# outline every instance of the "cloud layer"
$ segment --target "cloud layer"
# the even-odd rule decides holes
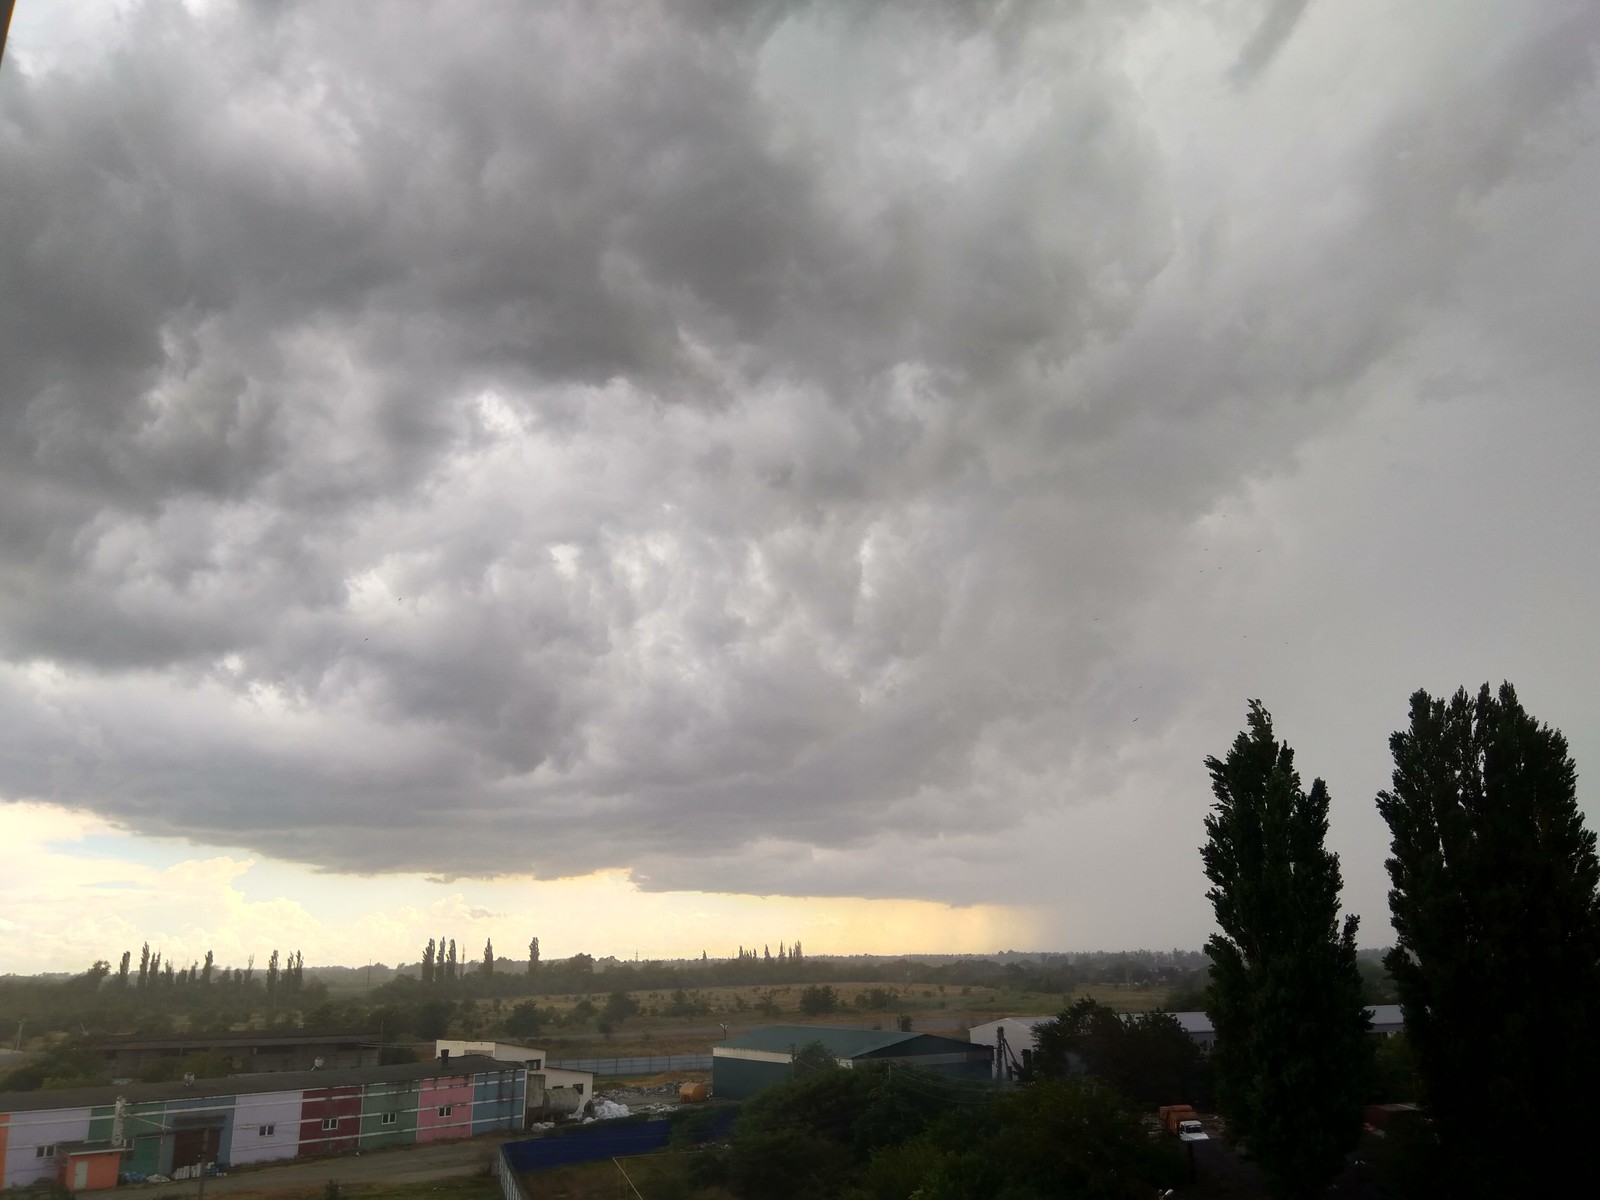
[[[91,48],[34,58],[21,38],[0,80],[0,294],[14,300],[0,333],[0,795],[78,804],[150,836],[178,835],[341,871],[560,876],[627,867],[647,886],[815,894],[1043,898],[1001,865],[1035,825],[1109,801],[1140,770],[1160,792],[1195,771],[1194,717],[1234,652],[1200,653],[1184,599],[1215,595],[1189,559],[1225,510],[1283,565],[1300,532],[1248,500],[1300,471],[1316,444],[1371,463],[1389,413],[1527,382],[1559,430],[1593,378],[1593,232],[1596,18],[1590,4],[1313,5],[556,3],[475,13],[419,2],[130,8]],[[1187,855],[1198,835],[1188,794],[1180,837]]]

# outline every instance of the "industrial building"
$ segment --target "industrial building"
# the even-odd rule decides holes
[[[813,1042],[823,1045],[841,1067],[850,1068],[878,1062],[906,1063],[955,1077],[982,1080],[990,1077],[990,1048],[976,1047],[966,1040],[922,1033],[813,1026],[778,1025],[752,1031],[712,1047],[712,1093],[720,1099],[742,1099],[792,1077],[794,1052],[800,1047]]]
[[[53,1180],[75,1191],[115,1185],[119,1177],[189,1177],[212,1164],[223,1167],[473,1136],[494,1130],[521,1130],[525,1119],[525,1067],[477,1055],[404,1065],[237,1076],[230,1078],[0,1094],[0,1188]]]
[[[435,1042],[436,1055],[442,1058],[478,1055],[524,1066],[527,1071],[526,1094],[527,1118],[529,1122],[579,1113],[594,1095],[594,1072],[548,1066],[548,1054],[541,1049],[506,1042],[456,1039],[440,1039]]]

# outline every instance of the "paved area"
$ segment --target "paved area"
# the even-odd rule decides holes
[[[500,1143],[514,1135],[485,1135],[474,1139],[426,1145],[236,1169],[228,1175],[206,1179],[204,1193],[207,1198],[294,1188],[319,1187],[331,1180],[347,1183],[399,1182],[412,1183],[476,1174],[488,1166]],[[185,1180],[162,1183],[148,1183],[119,1190],[165,1195],[191,1196],[199,1192],[199,1180]]]

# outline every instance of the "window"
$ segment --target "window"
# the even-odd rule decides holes
[[[275,1135],[275,1124],[263,1124],[258,1127],[258,1136],[263,1137],[271,1137]]]
[[[536,1058],[529,1061],[528,1066],[530,1070],[534,1070],[536,1071],[541,1069],[541,1060]]]
[[[382,1114],[381,1121],[381,1125],[393,1125],[397,1124],[397,1113],[391,1112]]]
[[[436,1108],[438,1117],[443,1118],[451,1116],[453,1111],[453,1105],[447,1105]]]
[[[339,1127],[340,1122],[338,1117],[327,1117],[322,1120],[321,1127],[322,1131],[336,1131]]]
[[[54,1144],[36,1146],[36,1158],[46,1158],[55,1157],[57,1152],[57,1146]]]
[[[580,1082],[573,1085],[576,1094],[582,1095],[584,1091],[584,1084]]]

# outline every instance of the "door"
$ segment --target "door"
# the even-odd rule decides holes
[[[89,1164],[87,1160],[80,1158],[75,1161],[73,1167],[73,1190],[84,1190],[88,1184]]]

